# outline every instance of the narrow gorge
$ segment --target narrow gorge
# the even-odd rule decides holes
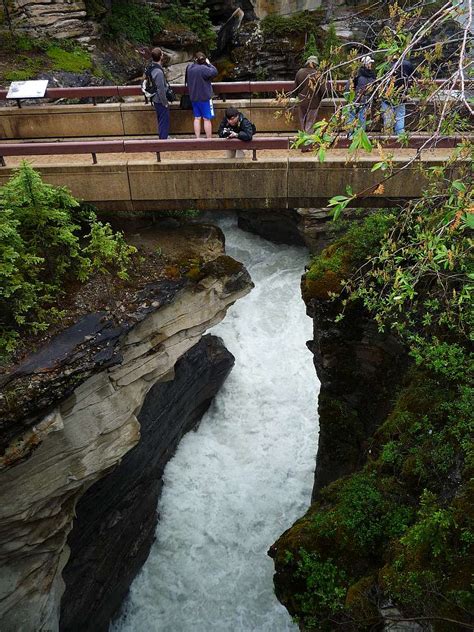
[[[474,470],[473,307],[474,153],[473,2],[314,0],[1,0],[0,5],[0,625],[0,632],[457,632],[474,629]],[[178,100],[189,90],[185,70],[201,49],[218,71],[213,80],[212,138],[193,137],[196,116]],[[167,100],[171,136],[167,137],[141,90],[143,70],[159,46],[163,75],[176,90],[175,101]],[[252,140],[217,137],[219,122],[231,105],[253,130]],[[45,98],[9,99],[12,83],[48,82]],[[297,86],[297,70],[307,77]]]

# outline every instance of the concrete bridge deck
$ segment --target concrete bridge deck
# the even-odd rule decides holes
[[[375,151],[370,154],[360,151],[355,157],[342,148],[329,151],[323,165],[313,156],[288,149],[285,139],[297,130],[296,116],[289,118],[277,113],[284,110],[281,104],[269,99],[242,99],[230,102],[216,101],[214,127],[218,125],[226,107],[232,104],[245,112],[257,126],[259,140],[266,135],[283,139],[276,150],[261,146],[258,151],[258,162],[252,161],[252,151],[243,160],[225,159],[226,141],[219,141],[219,151],[199,150],[169,151],[153,148],[151,153],[142,147],[135,152],[132,145],[137,138],[156,138],[156,120],[154,110],[137,96],[138,87],[114,87],[118,94],[135,100],[130,102],[93,105],[29,105],[23,108],[9,107],[0,108],[0,136],[4,144],[32,140],[62,141],[47,147],[47,155],[29,155],[28,160],[41,171],[46,181],[70,188],[75,196],[108,211],[141,211],[195,209],[250,209],[325,206],[329,198],[344,192],[347,184],[356,192],[364,190],[368,193],[364,198],[355,201],[354,206],[378,206],[419,196],[424,186],[424,179],[419,169],[421,161],[425,166],[440,164],[451,154],[448,149],[424,150],[411,165],[405,166],[417,155],[414,149],[394,149],[395,165],[405,169],[378,188],[380,173],[371,173],[372,166],[381,159]],[[116,139],[130,143],[129,148],[123,153],[118,143],[111,154],[101,150],[97,164],[91,164],[90,154],[64,153],[66,140],[89,138]],[[171,134],[176,137],[192,134],[192,113],[173,104],[171,114]],[[323,101],[318,118],[328,117],[344,102],[336,96]],[[22,158],[6,154],[8,166],[0,168],[0,185],[9,177]],[[232,92],[257,90],[265,91],[269,83],[241,85],[233,84],[221,89]],[[407,119],[408,127],[417,128],[417,104],[412,104]],[[104,97],[110,88],[96,89],[53,89],[56,98],[78,90],[105,90]],[[156,163],[156,151],[160,151],[160,163]]]
[[[345,149],[330,151],[322,164],[312,155],[290,150],[284,151],[260,150],[258,162],[252,161],[250,156],[244,159],[226,159],[217,152],[203,152],[190,156],[163,152],[161,162],[157,163],[155,153],[100,154],[100,164],[91,164],[90,155],[36,156],[29,158],[48,183],[68,187],[76,197],[94,204],[100,209],[111,213],[121,211],[133,212],[194,209],[205,210],[226,210],[313,207],[325,207],[332,196],[343,193],[349,184],[355,193],[363,190],[367,192],[363,199],[355,200],[353,206],[367,206],[378,207],[420,196],[425,184],[418,159],[406,166],[416,155],[416,151],[408,149],[398,150],[394,159],[395,167],[405,167],[403,171],[386,181],[382,188],[377,186],[380,179],[380,172],[372,173],[372,166],[381,159],[376,155],[359,152],[356,161],[352,160]],[[448,148],[422,152],[423,167],[439,165],[450,155]],[[0,169],[0,186],[10,177],[20,158],[11,157],[8,166]],[[457,177],[459,166],[453,168],[452,178]]]

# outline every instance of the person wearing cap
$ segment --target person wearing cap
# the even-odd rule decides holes
[[[411,61],[407,59],[403,59],[399,64],[395,63],[392,66],[393,76],[386,93],[382,98],[381,105],[381,110],[383,118],[383,125],[385,133],[391,133],[393,129],[395,136],[403,133],[405,129],[406,104],[405,97],[414,75],[415,69]]]
[[[199,139],[201,132],[201,119],[203,122],[204,132],[207,139],[211,138],[212,134],[212,119],[215,117],[212,100],[212,90],[211,81],[218,73],[216,67],[211,64],[206,56],[203,52],[197,52],[193,62],[187,66],[186,70],[185,81],[188,87],[194,117],[194,121],[193,125],[196,138]]]
[[[238,110],[234,107],[230,107],[225,110],[225,115],[220,124],[218,131],[218,135],[220,138],[231,139],[235,139],[246,142],[251,141],[255,131],[254,125]],[[240,158],[245,156],[244,152],[239,149],[234,150],[228,150],[226,153],[226,157],[231,158],[235,157]]]
[[[376,79],[376,75],[373,69],[374,60],[371,56],[367,55],[361,58],[361,65],[352,81],[347,82],[346,90],[349,92],[354,91],[355,97],[349,108],[348,117],[349,130],[348,137],[352,137],[356,120],[358,120],[358,125],[365,130],[366,126],[366,117],[370,96],[370,86]]]
[[[319,61],[315,55],[311,55],[307,59],[304,66],[297,71],[295,78],[296,90],[298,97],[298,112],[301,129],[308,133],[312,133],[314,128],[321,102],[326,93],[326,86],[318,67]],[[311,151],[311,148],[305,148],[302,150]]]

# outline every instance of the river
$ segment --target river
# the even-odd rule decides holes
[[[111,627],[112,632],[284,632],[298,629],[273,594],[273,563],[266,552],[277,537],[305,512],[310,500],[317,444],[316,402],[318,385],[311,355],[304,344],[312,335],[312,321],[306,315],[299,289],[300,280],[308,255],[303,248],[279,246],[237,229],[235,218],[228,217],[219,222],[225,233],[227,253],[245,264],[255,284],[253,291],[230,308],[226,317],[212,332],[220,336],[235,358],[234,368],[196,431],[186,434],[165,470],[163,492],[158,506],[159,520],[156,539],[145,565],[133,583],[119,618]]]

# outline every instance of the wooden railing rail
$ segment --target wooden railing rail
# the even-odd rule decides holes
[[[156,153],[157,160],[161,161],[161,152],[192,151],[252,150],[252,160],[257,160],[257,150],[290,150],[295,137],[280,137],[254,138],[250,143],[237,140],[215,138],[211,139],[134,140],[123,140],[74,142],[0,143],[0,166],[7,167],[5,157],[10,156],[85,154],[91,154],[93,163],[97,165],[97,154],[104,153],[140,153],[151,152]],[[373,140],[377,139],[385,148],[406,148],[413,149],[425,146],[426,149],[435,148],[454,148],[464,140],[474,140],[474,136],[470,135],[463,137],[444,137],[431,139],[427,136],[412,136],[408,139],[408,143],[403,143],[395,136],[373,135]],[[332,148],[337,149],[346,148],[352,143],[349,139],[340,137],[334,141]]]
[[[65,98],[72,99],[91,98],[95,106],[98,97],[106,97],[143,96],[139,85],[129,85],[125,86],[96,86],[61,88],[47,88],[44,99],[58,99]],[[219,82],[213,84],[213,90],[216,95],[220,95],[225,99],[225,95],[236,94],[246,94],[276,92],[292,92],[295,88],[294,81],[248,81],[244,82]],[[342,93],[346,84],[346,80],[337,80],[330,83],[335,93]],[[179,95],[187,92],[187,87],[183,84],[173,84],[173,90]],[[8,91],[0,89],[0,100],[6,100]],[[445,78],[436,80],[437,85],[441,85],[446,82]],[[21,99],[15,99],[17,103],[21,108]],[[469,86],[473,88],[474,82],[470,81]],[[459,87],[458,82],[455,87]]]

